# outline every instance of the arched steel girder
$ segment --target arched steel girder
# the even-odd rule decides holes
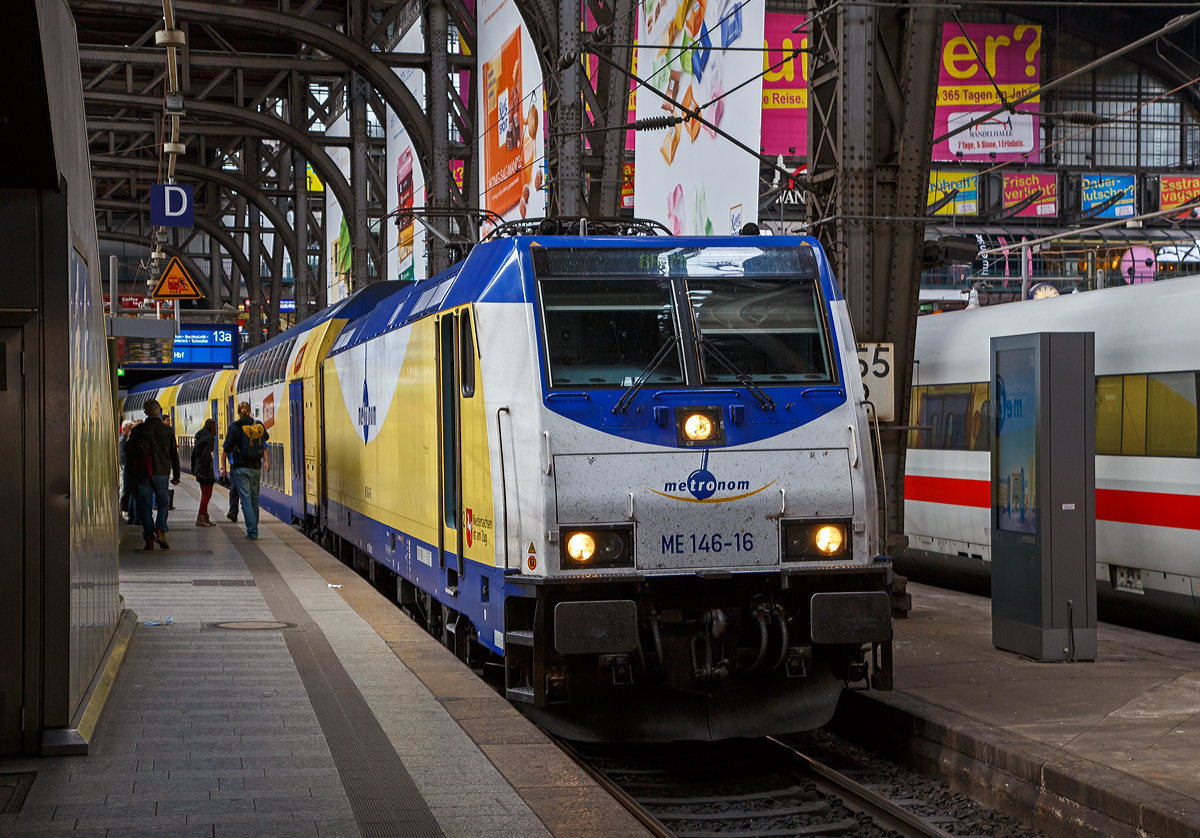
[[[177,162],[176,173],[223,186],[241,195],[268,217],[276,233],[281,236],[292,260],[293,265],[299,265],[294,230],[289,226],[285,215],[274,202],[268,193],[251,185],[242,178],[228,171],[190,164]],[[128,158],[106,155],[92,155],[91,160],[94,176],[97,170],[107,172],[109,167],[114,170],[132,169],[158,172],[158,161],[141,158]]]
[[[154,243],[151,236],[142,236],[137,234],[118,231],[100,230],[97,237],[102,240],[130,244],[138,246],[153,247]],[[171,256],[179,258],[185,269],[191,276],[198,277],[200,282],[204,282],[204,275],[190,257],[186,251],[166,243],[159,243],[162,250]]]
[[[237,264],[246,279],[258,278],[258,273],[252,270],[246,255],[222,226],[196,214],[195,225],[217,241]],[[126,212],[148,213],[148,206],[139,202],[108,199],[96,199],[94,202],[96,211],[112,210]],[[152,237],[133,235],[137,242],[149,245],[154,244]],[[206,296],[213,300],[213,290],[209,281],[209,292]],[[204,282],[204,273],[197,273],[198,281]],[[116,231],[101,231],[100,237],[104,239],[104,233],[111,233]]]
[[[425,171],[432,171],[433,133],[424,110],[408,88],[390,66],[369,48],[327,26],[305,18],[264,9],[182,0],[175,0],[174,11],[179,20],[201,23],[233,25],[246,30],[279,36],[316,47],[343,61],[371,83],[397,115],[412,139]],[[161,0],[70,0],[71,9],[109,15],[116,14],[161,17],[162,11]]]
[[[184,107],[192,113],[219,117],[236,123],[240,122],[259,129],[273,138],[289,144],[302,151],[317,173],[343,209],[345,219],[352,236],[354,217],[351,187],[340,170],[320,145],[305,132],[276,117],[240,107],[202,100],[187,99]],[[163,102],[158,97],[132,94],[92,91],[85,91],[85,103],[90,101],[128,107],[137,107],[151,111],[161,108]],[[371,257],[381,276],[383,271],[378,245],[372,247]]]

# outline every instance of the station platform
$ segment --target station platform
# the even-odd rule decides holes
[[[991,646],[991,603],[987,598],[909,583],[914,605],[908,618],[895,621],[895,691],[845,694],[835,724],[856,738],[891,746],[925,772],[940,776],[953,786],[1053,835],[1141,836],[1200,836],[1200,644],[1102,623],[1099,627],[1097,661],[1042,664]]]
[[[493,690],[359,576],[291,528],[264,513],[258,541],[246,540],[244,526],[226,521],[227,500],[219,486],[209,508],[214,528],[194,527],[199,495],[195,482],[184,476],[170,517],[169,550],[142,551],[141,527],[125,527],[121,547],[120,587],[127,607],[138,614],[138,625],[86,756],[0,761],[0,775],[37,772],[19,814],[0,814],[0,834],[159,835],[229,838],[236,836],[386,836],[631,838],[648,834],[640,824]]]

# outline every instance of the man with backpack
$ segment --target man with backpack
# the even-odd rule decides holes
[[[242,401],[238,406],[239,419],[229,426],[222,449],[221,460],[221,476],[229,474],[240,502],[246,526],[248,539],[255,540],[258,536],[259,500],[259,487],[265,449],[269,436],[264,426],[252,417],[250,404]],[[228,467],[232,460],[232,470]]]
[[[168,494],[171,484],[180,484],[180,467],[176,440],[172,430],[161,421],[161,405],[151,398],[143,405],[147,420],[133,428],[125,445],[127,479],[131,480],[131,490],[137,492],[138,516],[143,526],[144,550],[153,550],[156,541],[164,550],[170,547],[166,539],[168,511]],[[157,519],[154,518],[153,507],[157,500]]]

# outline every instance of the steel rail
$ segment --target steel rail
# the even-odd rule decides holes
[[[564,740],[563,740],[543,729],[540,731],[557,747],[574,762],[644,826],[656,838],[675,838],[675,834],[667,828],[632,796],[604,774],[590,765],[587,759]]]
[[[818,791],[838,798],[849,810],[867,815],[881,827],[893,830],[906,838],[952,838],[949,834],[851,779],[831,769],[773,737],[766,738],[785,751],[794,768],[815,784]]]

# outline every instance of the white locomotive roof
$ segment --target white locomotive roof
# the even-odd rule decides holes
[[[1095,333],[1095,374],[1200,370],[1200,275],[1148,283],[919,317],[916,339],[914,385],[988,381],[990,376],[989,353],[991,337],[1050,331],[1091,331]]]

